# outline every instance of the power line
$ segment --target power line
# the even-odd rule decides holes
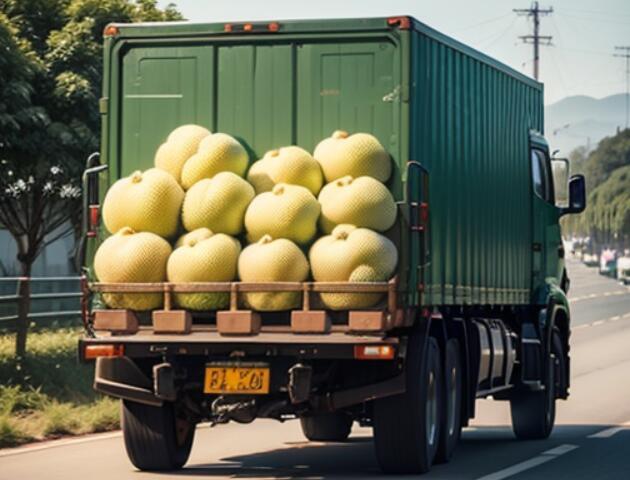
[[[517,15],[531,17],[533,20],[533,34],[518,37],[525,43],[533,45],[533,71],[534,77],[537,81],[539,78],[539,51],[540,45],[551,45],[552,36],[548,36],[540,35],[540,17],[553,13],[553,7],[546,9],[541,9],[539,5],[538,1],[534,1],[531,7],[527,9],[512,9]]]
[[[630,46],[616,46],[615,49],[616,50],[624,53],[616,53],[612,55],[616,57],[625,58],[626,64],[626,116],[626,122],[625,127],[627,130],[630,126]]]

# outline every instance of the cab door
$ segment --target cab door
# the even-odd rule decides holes
[[[546,283],[552,283],[559,284],[561,279],[564,266],[564,254],[559,223],[559,211],[555,204],[555,198],[551,164],[547,145],[543,143],[531,142],[530,155],[532,179],[532,225],[532,255],[533,291]]]

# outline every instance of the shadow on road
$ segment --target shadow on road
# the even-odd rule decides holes
[[[344,443],[322,443],[296,442],[286,443],[286,448],[224,458],[219,463],[203,464],[191,464],[181,471],[167,473],[168,477],[205,477],[299,479],[382,478],[374,454],[371,437],[355,437]],[[478,427],[465,431],[452,463],[445,465],[436,465],[430,474],[422,478],[444,478],[473,479],[496,470],[504,465],[509,465],[522,461],[563,443],[581,441],[590,434],[605,429],[606,425],[569,425],[556,427],[550,439],[539,441],[517,441],[508,427]]]

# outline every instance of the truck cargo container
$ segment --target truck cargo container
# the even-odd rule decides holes
[[[197,422],[250,422],[257,418],[298,419],[309,440],[344,441],[354,422],[373,427],[376,455],[385,472],[427,472],[434,462],[449,461],[463,428],[475,414],[475,399],[487,397],[510,402],[514,432],[518,438],[546,438],[554,425],[555,400],[568,398],[570,317],[559,217],[584,210],[584,178],[578,174],[569,178],[569,206],[555,205],[554,186],[549,148],[543,134],[543,85],[407,16],[387,18],[220,23],[111,24],[105,30],[101,153],[90,157],[85,174],[85,247],[84,318],[86,333],[79,346],[81,359],[95,362],[95,390],[123,399],[122,425],[128,454],[136,468],[151,470],[180,468],[187,462]],[[337,129],[374,134],[392,157],[394,171],[388,185],[399,206],[398,221],[387,234],[400,251],[396,276],[389,282],[357,283],[324,282],[177,284],[102,284],[95,279],[91,263],[95,249],[107,235],[99,222],[99,207],[108,185],[136,170],[150,168],[155,150],[172,129],[188,122],[233,135],[246,146],[253,160],[282,145],[296,145],[311,151],[319,141]],[[159,313],[99,310],[97,299],[102,292],[163,292],[166,312],[177,319],[170,332],[159,323]],[[269,314],[244,310],[238,305],[241,291],[301,291],[303,308]],[[330,312],[317,306],[313,299],[318,292],[383,292],[387,299],[372,310]],[[170,311],[172,292],[224,291],[231,295],[230,310],[198,313]],[[233,374],[251,382],[231,385]],[[558,160],[557,171],[569,168],[567,162]],[[212,375],[222,377],[217,387]]]

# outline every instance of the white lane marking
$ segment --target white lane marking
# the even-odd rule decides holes
[[[577,297],[569,298],[569,302],[572,303],[585,300],[590,299],[605,297],[622,295],[630,293],[630,289],[627,290],[622,290],[618,291],[606,292],[599,294],[592,293],[594,294],[585,295]]]
[[[86,443],[118,437],[122,435],[120,431],[115,432],[103,433],[88,435],[84,437],[46,441],[39,444],[32,444],[24,446],[0,450],[0,457],[10,456],[35,452],[43,450],[71,445]]]
[[[630,318],[630,312],[626,313],[627,314],[613,316],[605,319],[601,319],[587,324],[581,324],[571,328],[573,331],[585,328],[590,327],[598,326],[610,322],[615,322],[626,318]]]
[[[87,434],[78,438],[66,438],[55,440],[45,440],[41,442],[28,444],[22,446],[4,449],[0,449],[0,457],[30,453],[43,450],[71,445],[86,443],[118,437],[122,435],[122,431],[118,430],[119,431],[91,434]],[[213,426],[208,422],[204,422],[197,425],[196,429],[210,428]]]
[[[480,477],[476,480],[502,480],[513,476],[522,472],[533,468],[552,460],[562,455],[579,448],[577,445],[568,444],[564,444],[546,451],[537,456],[504,469],[482,477]]]
[[[588,438],[609,438],[621,431],[626,430],[630,427],[630,420],[618,426],[608,428],[593,434],[589,435]]]

